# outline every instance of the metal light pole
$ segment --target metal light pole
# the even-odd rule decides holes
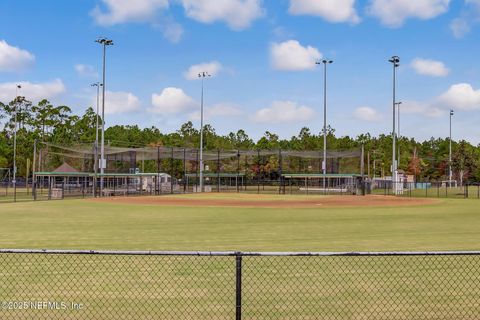
[[[452,118],[454,114],[454,110],[450,110],[450,130],[449,149],[449,185],[451,188],[451,183],[453,178],[452,169]]]
[[[20,102],[20,98],[18,94],[19,89],[21,89],[21,85],[17,85],[16,88],[16,100],[14,106],[14,135],[13,166],[13,177],[12,181],[14,192],[14,201],[16,201],[16,175],[17,171],[16,158],[16,151],[17,131],[17,120],[18,106]]]
[[[103,195],[104,179],[104,175],[106,166],[105,159],[105,148],[104,144],[105,126],[105,88],[106,66],[106,47],[113,45],[113,41],[109,39],[105,38],[100,38],[95,41],[103,46],[103,78],[102,85],[103,83],[102,90],[102,121],[101,144],[101,156],[100,167],[101,177],[100,188],[101,196]]]
[[[323,161],[322,165],[323,181],[323,187],[324,193],[326,190],[326,183],[327,151],[327,66],[328,64],[332,64],[334,62],[331,60],[325,59],[320,62],[316,62],[317,66],[323,63],[324,67],[324,113],[323,136]]]
[[[393,193],[396,194],[398,193],[397,186],[397,173],[396,152],[396,132],[395,128],[396,124],[396,118],[395,120],[396,114],[395,110],[396,104],[396,70],[400,65],[400,58],[397,56],[393,56],[389,61],[393,66],[393,125],[392,138],[393,142],[392,149],[392,185]]]
[[[99,136],[98,132],[99,126],[99,103],[100,87],[104,87],[103,86],[100,82],[96,82],[91,85],[92,87],[96,87],[97,89],[96,104],[96,118],[95,135],[94,158],[95,156],[94,165],[95,182],[94,187],[94,196],[96,196],[96,185],[98,170],[98,140]]]
[[[400,140],[401,136],[400,129],[400,104],[401,106],[402,102],[396,102],[397,112],[398,128],[397,130],[398,134],[397,134],[399,142],[398,143],[397,147],[398,153],[397,151],[398,157],[397,159],[398,163],[398,167],[400,164],[401,160],[400,153],[401,155],[400,148]]]
[[[197,75],[201,78],[202,85],[201,83],[201,118],[200,139],[200,171],[199,175],[200,183],[200,192],[203,192],[203,171],[204,167],[203,162],[203,132],[204,110],[204,82],[205,78],[210,77],[210,74],[207,72],[202,72]]]

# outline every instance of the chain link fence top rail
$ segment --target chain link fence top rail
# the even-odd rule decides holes
[[[209,252],[132,252],[0,250],[0,319],[395,319],[478,319],[480,312],[480,252],[452,252],[348,253],[269,253]]]

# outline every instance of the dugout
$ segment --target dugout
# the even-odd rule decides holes
[[[101,196],[105,197],[118,196],[149,195],[156,195],[168,193],[179,193],[181,188],[178,180],[165,173],[141,173],[123,174],[119,173],[109,174],[94,174],[86,172],[70,172],[54,171],[52,172],[34,172],[34,199],[42,199],[55,200],[62,199],[66,197],[82,197]],[[99,188],[103,181],[103,188]]]
[[[284,181],[283,186],[283,193],[295,193],[306,194],[313,193],[334,195],[365,195],[366,192],[364,179],[362,175],[354,174],[283,174],[282,176]]]
[[[208,173],[203,173],[204,181],[204,192],[221,192],[238,191],[244,189],[244,183],[245,173],[212,173],[206,172]],[[191,173],[185,175],[186,190],[192,190],[193,193],[200,192],[199,181],[199,173]]]

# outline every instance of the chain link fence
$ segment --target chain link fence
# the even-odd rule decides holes
[[[480,183],[465,183],[462,185],[449,185],[448,182],[436,181],[431,181],[429,182],[415,182],[417,183],[408,182],[400,183],[402,192],[396,196],[407,197],[430,198],[470,199],[480,199]],[[389,196],[394,194],[391,181],[376,180],[368,192],[372,194]]]
[[[27,201],[33,201],[34,199],[32,188],[32,184],[22,179],[18,179],[15,185],[11,180],[0,180],[0,203],[16,202]]]
[[[394,319],[477,319],[480,312],[480,252],[392,253],[290,253],[188,252],[113,252],[67,251],[0,250],[0,319]]]
[[[355,175],[327,175],[325,189],[322,185],[323,180],[320,175],[312,174],[285,174],[280,179],[274,180],[259,179],[232,174],[224,174],[219,177],[212,175],[204,177],[210,184],[205,186],[204,192],[221,193],[270,194],[291,195],[376,195],[393,196],[417,198],[480,199],[480,183],[470,182],[462,184],[449,184],[448,181],[412,182],[399,182],[396,196],[393,189],[391,180],[376,179],[372,181]],[[74,177],[65,177],[38,177],[34,180],[17,179],[16,184],[4,177],[0,182],[0,203],[49,200],[55,200],[89,198],[100,195],[100,180],[90,176]],[[112,197],[153,196],[177,194],[187,194],[197,192],[193,176],[186,179],[173,180],[166,176],[162,177],[154,173],[145,175],[139,174],[109,175],[105,179],[105,187],[102,193],[104,197]]]

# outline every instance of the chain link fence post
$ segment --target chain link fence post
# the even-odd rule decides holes
[[[242,253],[238,252],[237,251],[235,256],[236,260],[236,311],[236,320],[241,320],[242,318]]]

